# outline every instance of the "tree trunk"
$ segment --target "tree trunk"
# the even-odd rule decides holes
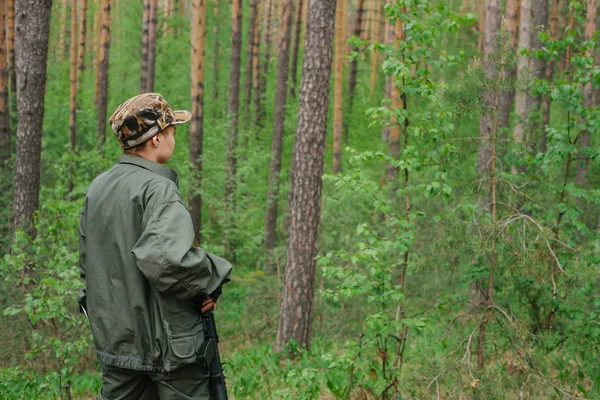
[[[259,81],[259,89],[257,95],[255,98],[256,101],[255,106],[255,126],[261,125],[264,117],[264,109],[262,105],[267,83],[267,77],[270,59],[271,41],[271,34],[272,14],[273,4],[274,0],[266,0],[266,25],[264,29],[264,37],[262,41],[264,44],[264,54],[263,63],[261,66],[261,71]]]
[[[77,84],[77,89],[81,84],[82,77],[85,67],[85,58],[86,42],[87,8],[88,0],[81,0],[81,15],[79,37],[78,63],[79,76]]]
[[[168,36],[171,32],[171,26],[169,25],[169,21],[171,18],[173,14],[174,8],[174,0],[165,0],[164,9],[165,22],[164,25],[164,37]]]
[[[546,152],[547,148],[547,134],[546,129],[549,125],[550,119],[550,115],[551,101],[550,96],[547,95],[542,97],[542,102],[541,106],[542,114],[542,136],[540,142],[540,152]],[[551,40],[557,40],[558,24],[559,0],[551,0],[552,2],[549,24],[549,33]],[[554,66],[555,64],[554,59],[551,59],[546,62],[544,73],[544,77],[548,82],[552,82]]]
[[[332,59],[332,50],[335,20],[335,0],[309,1],[304,61],[301,83],[299,113],[292,156],[291,199],[291,216],[285,277],[277,338],[273,350],[280,353],[293,337],[300,347],[310,347],[312,313],[314,293],[318,231],[320,216],[322,180]]]
[[[298,59],[299,47],[303,17],[303,0],[298,0],[298,3],[296,13],[296,22],[295,29],[294,44],[292,54],[291,69],[290,94],[291,98],[296,98],[297,74],[297,69]],[[365,0],[358,0],[361,1]]]
[[[334,108],[333,131],[333,161],[332,172],[335,174],[340,172],[343,114],[343,70],[344,58],[347,52],[345,36],[346,6],[346,0],[337,0],[336,8],[335,35],[335,48],[334,71]]]
[[[7,55],[7,45],[6,36],[7,26],[5,16],[6,4],[6,0],[0,0],[0,168],[7,168],[6,162],[10,160],[11,154],[10,119],[8,97],[8,80]]]
[[[77,90],[77,63],[78,59],[77,54],[78,49],[77,26],[77,0],[71,0],[71,37],[70,50],[71,54],[70,63],[70,107],[69,130],[70,151],[74,153],[77,141],[76,130],[76,116],[77,102],[76,98]],[[72,172],[70,169],[69,174],[68,191],[71,192],[73,188],[73,181]]]
[[[18,125],[16,136],[16,160],[14,186],[13,221],[15,229],[23,228],[31,234],[35,234],[33,226],[33,215],[39,204],[40,169],[42,127],[44,112],[44,102],[51,7],[51,0],[16,0],[15,7],[15,33],[17,92]]]
[[[219,71],[220,73],[219,60],[220,49],[219,40],[218,30],[219,20],[219,0],[214,0],[213,14],[214,18],[213,35],[214,35],[213,56],[213,79],[214,83],[212,95],[213,104],[217,104],[217,101],[219,93]],[[218,108],[215,107],[216,112],[218,112]]]
[[[97,121],[97,143],[98,149],[102,148],[106,139],[107,99],[108,101],[108,73],[109,61],[110,35],[110,12],[111,4],[110,0],[101,0],[101,6],[102,12],[100,20],[100,39],[98,57],[98,86]]]
[[[194,166],[194,171],[189,199],[189,210],[194,224],[197,242],[201,244],[201,220],[202,200],[200,192],[201,184],[202,165],[203,141],[203,105],[204,89],[205,57],[206,13],[205,0],[193,0],[191,4],[191,105],[193,118],[191,123],[190,134],[190,163]]]
[[[354,93],[356,86],[356,82],[358,67],[358,60],[356,59],[350,63],[349,77],[348,80],[348,111],[351,112],[353,107],[353,103]],[[362,39],[362,28],[363,22],[364,6],[365,0],[358,0],[357,7],[357,12],[353,35],[357,37]],[[355,51],[359,50],[356,47],[354,50]]]
[[[542,48],[542,44],[538,36],[538,32],[545,30],[548,24],[548,0],[534,0],[533,13],[533,28],[531,34],[531,40],[530,47],[532,51],[539,50]],[[534,110],[533,118],[531,118],[531,131],[535,140],[531,143],[533,151],[537,151],[537,145],[542,139],[544,129],[541,125],[540,110],[542,96],[530,96],[528,102],[530,102],[529,108]],[[539,58],[533,55],[532,59],[533,75],[536,78],[543,78],[546,67],[546,62],[545,58]]]
[[[509,36],[509,47],[511,52],[516,52],[518,43],[518,32],[519,10],[519,0],[506,0],[505,19],[505,27],[506,31]],[[510,124],[510,113],[514,97],[514,91],[504,90],[500,94],[499,100],[498,119],[498,126],[501,128],[508,128]],[[507,66],[505,69],[505,76],[508,80],[514,78],[516,71],[516,66]]]
[[[157,20],[157,0],[150,0],[149,28],[148,43],[148,77],[147,84],[145,92],[154,92],[155,69],[156,49]]]
[[[249,108],[253,100],[257,104],[260,100],[259,83],[260,85],[260,73],[259,69],[260,63],[260,20],[262,19],[262,15],[264,6],[262,2],[258,2],[257,17],[255,21],[256,27],[255,25],[254,33],[252,51],[252,83],[253,99],[247,99]]]
[[[529,110],[528,93],[524,92],[517,92],[515,98],[515,111],[517,118],[513,133],[514,142],[518,145],[524,141],[524,132]],[[531,4],[532,0],[521,0],[520,18],[519,27],[519,54],[521,49],[528,49],[530,44],[531,34]],[[520,55],[518,60],[517,69],[517,76],[522,76],[529,67],[529,56]],[[512,170],[513,174],[517,174],[517,168],[513,165]]]
[[[590,135],[589,131],[582,135],[579,142],[580,144],[580,149],[578,158],[583,161],[579,161],[576,173],[576,184],[581,187],[586,187],[586,176],[588,167],[589,159],[583,150],[590,146]],[[593,41],[593,37],[596,29],[597,1],[595,0],[587,0],[587,6],[585,24],[585,40],[589,42]],[[591,80],[583,87],[583,106],[588,109],[594,105],[593,98],[593,88]],[[589,47],[586,52],[586,57],[594,59],[593,47]]]
[[[14,45],[15,35],[15,0],[7,0],[6,5],[7,34],[8,48],[10,83],[12,94],[16,94],[16,84],[15,51]],[[16,99],[12,102],[16,104]]]
[[[63,58],[66,52],[66,42],[65,38],[67,29],[67,27],[68,0],[61,0],[61,6],[59,12],[59,36],[58,45],[56,50],[57,52],[56,57],[58,61],[62,61]]]
[[[373,31],[371,37],[371,42],[374,43],[379,41],[381,26],[381,18],[382,12],[380,0],[373,0],[372,8],[373,6],[372,14],[373,18],[372,21]],[[377,80],[378,64],[379,53],[376,51],[372,51],[371,54],[371,96],[375,94]]]
[[[479,21],[478,32],[479,30],[478,44],[477,44],[479,52],[483,52],[483,40],[484,32],[485,10],[485,0],[478,0],[480,1],[479,8]]]
[[[151,2],[154,0],[144,0],[144,9],[143,13],[142,34],[141,57],[140,85],[140,93],[143,93],[147,91],[146,89],[148,86],[148,75],[149,71],[148,66],[148,60],[150,16]]]
[[[282,0],[281,7],[280,42],[278,48],[279,52],[278,59],[278,67],[277,74],[274,118],[269,179],[269,188],[267,198],[267,211],[265,223],[265,249],[268,251],[274,249],[276,242],[276,226],[278,206],[279,180],[281,168],[284,128],[285,111],[289,65],[290,42],[291,38],[292,8],[292,0]]]
[[[385,27],[386,37],[386,44],[392,44],[394,40],[395,36],[395,25],[393,25],[386,19]],[[384,92],[384,96],[387,100],[392,98],[392,80],[390,75],[386,75],[385,80]],[[390,134],[390,128],[388,124],[384,124],[382,127],[381,136],[382,142],[387,143],[389,142]],[[388,0],[389,4],[392,0]],[[389,182],[389,175],[388,180]]]
[[[259,0],[251,0],[250,7],[250,16],[248,30],[247,52],[245,76],[245,104],[244,106],[246,114],[250,110],[250,106],[252,97],[252,88],[253,66],[253,56],[255,45],[254,41],[255,39],[255,32],[258,28],[258,14]]]
[[[496,87],[495,92],[488,90],[482,93],[482,103],[484,111],[480,117],[479,134],[479,143],[477,163],[478,175],[481,179],[487,180],[493,173],[493,167],[495,159],[493,155],[496,128],[493,121],[497,118],[497,95],[498,91]],[[497,76],[495,61],[493,59],[497,34],[500,29],[501,17],[500,6],[500,0],[485,0],[485,9],[484,14],[485,18],[483,36],[483,50],[482,59],[487,82],[492,82],[496,80]],[[484,368],[484,354],[486,335],[486,325],[488,317],[486,311],[480,326],[478,342],[478,364],[480,368]],[[488,287],[487,296],[483,291],[483,280],[479,283],[480,305],[484,306],[491,298],[491,288]],[[492,189],[492,194],[485,193],[482,197],[481,208],[487,210],[491,207],[489,202],[493,202],[494,194]],[[490,280],[493,276],[493,264],[490,268]]]
[[[241,51],[242,37],[241,33],[242,25],[242,0],[233,0],[232,7],[232,35],[229,88],[228,105],[228,126],[227,155],[227,164],[225,192],[225,206],[226,214],[230,222],[228,228],[235,229],[235,198],[237,167],[238,118],[239,104]],[[226,237],[226,245],[227,253],[230,258],[235,259],[235,252],[233,242],[231,237]]]

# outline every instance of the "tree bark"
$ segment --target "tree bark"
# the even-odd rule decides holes
[[[68,0],[61,0],[61,6],[59,12],[59,37],[58,44],[57,48],[55,52],[58,61],[62,61],[63,58],[66,53],[66,41],[65,39],[67,28]]]
[[[149,71],[148,66],[148,60],[150,20],[150,16],[151,2],[154,0],[144,0],[144,6],[142,28],[141,62],[140,81],[140,93],[143,93],[147,91],[146,89],[148,86],[148,75]]]
[[[220,70],[219,63],[220,45],[218,32],[219,18],[219,0],[214,0],[213,14],[215,22],[213,28],[214,41],[213,50],[213,79],[214,83],[212,95],[212,99],[214,104],[216,104],[218,98],[219,92],[219,75]],[[214,108],[217,110],[217,107]]]
[[[8,48],[8,54],[10,81],[11,91],[16,95],[16,77],[14,39],[15,41],[15,0],[7,0],[6,5],[7,34]],[[14,102],[16,104],[16,98]]]
[[[77,0],[71,0],[71,38],[70,49],[71,55],[70,64],[70,107],[69,130],[70,151],[74,153],[77,144],[76,127],[77,93],[77,85],[78,79],[77,75],[78,67],[78,44],[77,32]],[[69,169],[69,175],[68,188],[69,194],[73,189],[73,182],[72,169]]]
[[[356,86],[356,81],[358,69],[358,60],[356,59],[350,63],[349,77],[348,80],[348,109],[350,113],[353,107],[353,103],[354,93]],[[365,0],[358,0],[357,7],[357,11],[353,35],[357,37],[362,39],[362,28],[363,22],[364,6]],[[354,50],[357,51],[356,47]],[[387,30],[386,33],[387,36]]]
[[[203,123],[204,107],[203,103],[204,93],[205,55],[206,17],[206,13],[205,0],[193,0],[191,4],[191,93],[192,117],[190,132],[190,161],[194,168],[194,172],[191,187],[191,193],[189,197],[189,210],[194,224],[197,242],[201,244],[201,220],[202,200],[200,192],[201,185],[203,142]]]
[[[245,93],[245,104],[244,106],[246,114],[250,109],[252,94],[253,62],[253,57],[255,45],[255,31],[258,30],[258,14],[259,0],[251,0],[250,7],[250,14],[248,30],[247,52],[245,76],[245,85],[244,89]]]
[[[78,71],[79,76],[77,84],[77,89],[81,85],[81,81],[85,67],[85,60],[86,40],[87,18],[87,8],[88,0],[81,0],[81,15],[79,37],[78,62]]]
[[[0,0],[0,168],[7,168],[7,161],[10,160],[11,154],[10,119],[8,97],[8,78],[7,55],[7,45],[6,36],[7,26],[5,16],[6,4],[6,0]]]
[[[232,7],[232,32],[231,53],[229,85],[228,108],[228,124],[227,159],[227,164],[225,192],[225,204],[226,214],[230,220],[228,228],[234,229],[236,225],[235,218],[235,198],[237,167],[238,118],[239,104],[241,51],[242,37],[241,33],[242,25],[242,0],[233,0]],[[235,251],[232,239],[226,236],[226,250],[230,258],[235,259]]]
[[[525,125],[528,117],[529,109],[528,94],[525,92],[517,92],[515,98],[515,112],[517,116],[517,120],[514,128],[513,135],[514,140],[517,145],[523,142],[524,138]],[[531,34],[531,4],[532,0],[521,0],[521,4],[519,28],[519,50],[528,49],[530,44]],[[529,57],[521,55],[518,60],[517,69],[517,76],[522,76],[529,67]],[[513,174],[517,174],[517,169],[513,165],[512,170]]]
[[[16,0],[15,7],[15,41],[16,55],[15,62],[17,82],[17,96],[18,124],[16,136],[16,159],[14,185],[13,220],[15,230],[21,228],[34,236],[33,215],[38,208],[39,202],[41,143],[43,122],[47,59],[51,8],[52,0]]]
[[[372,21],[373,31],[371,37],[371,42],[374,43],[379,41],[381,26],[381,16],[382,12],[380,0],[373,0]],[[377,80],[378,64],[379,53],[375,51],[371,51],[371,80],[370,84],[371,94],[372,97],[375,93]]]
[[[267,211],[265,223],[265,248],[268,252],[275,247],[276,241],[276,225],[278,209],[278,199],[283,143],[285,112],[288,73],[289,69],[289,59],[291,34],[292,12],[292,0],[281,0],[281,10],[280,39],[279,47],[278,66],[276,84],[275,106],[269,179],[269,188],[267,198]]]
[[[273,0],[266,0],[266,25],[263,32],[264,36],[262,41],[264,44],[264,55],[259,81],[259,89],[257,95],[255,98],[255,126],[261,125],[264,117],[264,108],[262,105],[266,89],[268,69],[269,69],[271,45],[271,35]]]
[[[506,31],[509,36],[509,47],[511,52],[516,52],[518,43],[519,2],[519,0],[506,0],[505,17],[505,27]],[[500,93],[498,115],[498,126],[501,128],[508,128],[510,124],[510,113],[514,97],[514,91],[512,90],[504,90]],[[505,67],[505,76],[508,80],[514,78],[516,71],[516,66],[511,65]]]
[[[395,25],[392,25],[387,19],[384,27],[386,36],[385,40],[388,45],[393,43],[395,36]],[[386,75],[385,80],[384,92],[384,96],[387,100],[392,98],[392,79],[390,75]],[[382,126],[381,137],[383,143],[389,143],[390,135],[390,127],[387,123]],[[392,0],[387,0],[389,4]],[[389,180],[389,174],[388,176],[388,182]]]
[[[106,139],[106,126],[108,91],[108,73],[109,61],[110,35],[110,12],[111,4],[110,0],[101,0],[101,8],[102,12],[100,20],[100,39],[98,57],[98,84],[97,123],[97,143],[98,149],[102,148]]]
[[[497,95],[491,90],[487,90],[482,95],[482,101],[484,110],[480,118],[479,133],[479,143],[477,163],[478,175],[481,179],[488,179],[493,172],[493,167],[495,159],[493,152],[495,145],[495,130],[494,121],[497,117]],[[486,80],[493,83],[497,77],[497,66],[492,58],[494,53],[497,33],[500,29],[500,0],[485,0],[485,9],[484,14],[485,18],[483,36],[483,51],[482,58]],[[487,312],[484,316],[480,326],[478,342],[478,364],[480,368],[484,368],[484,354],[486,335]],[[480,302],[482,306],[491,299],[491,289],[489,286],[487,296],[483,291],[483,282],[479,282]],[[481,208],[486,210],[490,208],[489,204],[493,201],[494,195],[493,190],[491,196],[487,193],[482,196]],[[490,280],[493,276],[493,264],[490,269]],[[497,87],[494,92],[498,93]]]
[[[541,109],[542,111],[542,134],[540,142],[540,152],[546,152],[547,148],[547,134],[546,129],[549,125],[550,119],[550,115],[551,101],[550,96],[547,95],[542,97]],[[551,40],[557,40],[558,24],[559,0],[551,0],[551,11],[549,23],[549,33]],[[553,72],[555,63],[553,59],[551,59],[545,62],[545,70],[543,71],[544,77],[548,82],[552,82],[553,76]]]
[[[173,14],[174,8],[174,0],[165,0],[164,9],[165,22],[164,27],[164,33],[165,37],[170,35],[172,29],[170,25],[169,26],[169,21],[171,18]]]
[[[334,108],[333,131],[333,159],[332,172],[335,174],[340,172],[342,135],[343,121],[343,71],[344,57],[347,52],[345,36],[346,4],[346,0],[337,0],[336,8],[335,35],[335,48],[334,71]]]
[[[156,49],[157,20],[157,0],[150,0],[149,28],[148,43],[148,77],[147,84],[145,92],[154,92],[155,69]]]
[[[299,51],[299,47],[303,17],[303,0],[298,0],[298,3],[296,13],[296,20],[295,29],[294,44],[292,54],[291,68],[290,93],[291,98],[296,98],[297,75],[298,55]],[[365,0],[358,0],[361,1]]]
[[[254,33],[252,51],[252,89],[253,99],[248,99],[248,106],[249,108],[253,100],[257,104],[260,100],[259,83],[260,85],[260,70],[259,72],[260,64],[260,25],[259,23],[262,18],[262,15],[264,6],[262,2],[258,2],[257,17],[255,21],[256,27],[255,25]]]
[[[531,34],[531,42],[530,46],[532,51],[539,50],[542,48],[542,44],[538,37],[538,33],[546,29],[548,25],[548,0],[534,0],[533,13],[533,28]],[[534,113],[531,123],[531,131],[536,135],[540,132],[538,136],[534,136],[536,140],[532,144],[532,148],[537,152],[537,145],[542,139],[544,128],[541,124],[540,105],[541,107],[542,96],[529,96],[529,110],[533,109]],[[545,73],[546,65],[546,61],[544,57],[540,58],[536,56],[532,57],[533,76],[536,78],[543,78]]]
[[[591,138],[589,131],[582,135],[579,141],[580,149],[578,158],[582,160],[578,165],[576,173],[576,184],[581,187],[586,187],[586,177],[589,160],[582,150],[583,150],[589,147]],[[587,0],[585,27],[585,40],[589,42],[592,41],[596,29],[597,1],[595,0]],[[583,106],[588,109],[594,105],[593,96],[593,88],[591,80],[583,87]],[[593,62],[594,57],[593,48],[591,47],[586,50],[586,57],[590,58]]]
[[[310,347],[312,313],[314,293],[318,231],[320,216],[321,196],[327,117],[332,60],[332,50],[335,21],[335,0],[311,0],[308,7],[304,62],[301,82],[299,112],[292,157],[293,172],[291,178],[291,216],[285,277],[277,338],[273,350],[280,353],[293,337],[299,346],[306,348]]]

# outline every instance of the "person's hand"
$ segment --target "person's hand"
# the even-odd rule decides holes
[[[216,304],[214,300],[210,298],[209,298],[202,303],[201,313],[204,313],[209,310],[216,310]]]

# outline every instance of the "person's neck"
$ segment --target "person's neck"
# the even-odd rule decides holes
[[[138,151],[130,154],[136,156],[137,156],[153,162],[159,163],[158,159],[156,155],[150,152],[142,151]]]

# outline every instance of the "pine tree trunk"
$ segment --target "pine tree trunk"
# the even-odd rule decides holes
[[[15,56],[14,39],[15,41],[15,0],[7,0],[6,5],[7,35],[8,47],[9,67],[10,81],[11,91],[16,95],[16,79]],[[16,99],[12,102],[16,105]]]
[[[274,249],[276,242],[276,225],[278,209],[279,179],[281,168],[284,128],[285,111],[289,65],[289,59],[291,35],[292,13],[292,0],[281,0],[281,12],[280,37],[276,86],[274,121],[271,152],[271,158],[269,178],[269,188],[267,198],[267,211],[265,225],[265,249],[268,251]]]
[[[8,92],[8,82],[7,51],[7,43],[6,39],[7,25],[5,16],[6,6],[6,0],[0,0],[0,168],[7,168],[6,162],[10,160],[11,154],[10,119]]]
[[[164,9],[164,15],[165,19],[164,28],[164,33],[165,37],[170,35],[172,30],[170,24],[169,26],[169,21],[171,18],[173,14],[174,8],[174,0],[165,0]]]
[[[255,126],[261,125],[264,115],[263,98],[265,94],[267,82],[267,77],[270,60],[271,42],[271,34],[273,6],[274,0],[266,0],[266,25],[264,28],[264,37],[262,41],[264,44],[264,56],[259,79],[259,88],[257,96],[255,96]]]
[[[336,8],[335,35],[335,48],[334,71],[334,108],[333,131],[333,159],[332,172],[335,174],[340,172],[342,135],[343,121],[343,70],[344,58],[347,52],[346,39],[345,41],[346,0],[337,0]]]
[[[217,104],[217,101],[219,93],[219,75],[220,69],[219,64],[220,50],[218,30],[219,20],[219,0],[214,0],[214,5],[213,12],[214,20],[213,33],[214,37],[213,54],[213,81],[214,83],[212,97],[213,104]],[[215,112],[218,112],[218,108],[215,106]]]
[[[549,125],[550,119],[550,115],[551,101],[550,96],[543,96],[541,105],[542,115],[542,135],[540,143],[540,152],[546,152],[547,148],[547,134],[546,129]],[[558,25],[559,0],[551,0],[552,2],[549,24],[549,33],[551,40],[557,40]],[[552,82],[554,66],[555,64],[554,59],[546,61],[544,77],[548,82]]]
[[[348,111],[351,112],[353,107],[353,103],[354,93],[356,86],[356,81],[358,69],[358,60],[356,59],[350,63],[349,77],[348,80]],[[358,0],[357,7],[357,11],[355,24],[353,34],[355,36],[362,39],[362,28],[363,22],[364,6],[365,0]],[[354,50],[355,51],[359,50],[356,47]],[[387,36],[387,30],[386,33]]]
[[[190,135],[190,162],[194,168],[194,172],[190,190],[189,202],[189,210],[194,224],[197,242],[201,244],[201,220],[202,200],[200,192],[201,185],[203,142],[203,123],[204,107],[203,103],[204,95],[205,51],[206,21],[206,13],[205,0],[193,0],[191,4],[191,94],[192,113],[193,117],[191,122]]]
[[[41,144],[47,60],[51,9],[52,0],[16,0],[15,5],[15,62],[17,82],[18,120],[16,139],[16,160],[14,186],[13,221],[15,229],[22,228],[31,234],[35,234],[33,226],[33,214],[38,209],[39,199]]]
[[[150,23],[150,16],[151,2],[154,0],[144,0],[144,9],[143,13],[142,34],[141,57],[140,85],[140,93],[143,93],[147,91],[148,83],[148,75],[149,71],[148,64],[149,37]]]
[[[296,96],[297,76],[298,55],[299,53],[299,47],[303,17],[303,0],[298,0],[296,15],[296,17],[294,43],[292,54],[291,69],[290,73],[291,77],[290,84],[290,96],[293,100]],[[358,0],[361,1],[365,0]]]
[[[87,18],[87,8],[88,0],[81,0],[81,15],[79,37],[78,62],[78,71],[79,76],[77,86],[79,89],[85,68],[85,60],[86,40]]]
[[[235,200],[237,165],[238,120],[239,104],[241,51],[242,39],[242,0],[233,0],[232,7],[232,33],[230,71],[228,105],[228,127],[226,179],[225,192],[225,210],[230,222],[228,228],[234,230],[236,225],[235,218]],[[233,241],[230,237],[226,237],[226,250],[229,257],[235,260],[235,251]]]
[[[245,104],[244,106],[246,114],[249,110],[251,104],[252,94],[253,60],[253,56],[255,45],[254,41],[255,39],[255,32],[258,28],[258,14],[259,0],[251,0],[250,7],[250,14],[248,30],[247,54],[246,59],[245,81],[245,85],[244,89],[245,93]]]
[[[58,61],[62,61],[63,58],[66,53],[66,42],[65,38],[67,29],[67,27],[68,0],[61,0],[61,6],[59,12],[59,36],[58,45],[56,50],[57,52],[56,57]]]
[[[259,90],[260,78],[260,31],[260,21],[262,18],[262,16],[264,5],[263,1],[259,1],[257,11],[257,17],[255,21],[256,27],[255,25],[254,33],[252,51],[252,89],[253,98],[248,99],[248,106],[249,108],[252,102],[257,103],[260,101],[260,94]]]
[[[155,69],[156,51],[157,20],[157,4],[158,0],[150,0],[149,30],[148,43],[148,77],[147,84],[145,92],[154,92]]]
[[[371,38],[372,43],[379,41],[381,26],[381,16],[382,12],[380,0],[373,0],[373,8],[372,12],[373,18],[372,22],[373,30]],[[379,53],[375,51],[371,51],[371,87],[370,85],[371,92],[371,96],[373,96],[376,89],[377,79],[378,65]]]
[[[97,143],[98,149],[102,148],[106,139],[107,106],[108,94],[108,73],[109,61],[110,35],[110,11],[111,5],[110,0],[101,0],[101,8],[102,12],[100,20],[100,39],[98,57],[98,86],[97,121]]]
[[[533,29],[531,33],[531,42],[530,46],[532,51],[538,50],[542,48],[542,44],[538,36],[538,32],[545,30],[548,25],[548,0],[534,0],[533,13]],[[531,130],[534,134],[539,132],[539,136],[535,137],[536,141],[532,142],[532,149],[537,152],[537,145],[542,139],[544,129],[541,125],[540,111],[542,96],[531,96],[530,94],[528,101],[530,104],[529,108],[534,110],[534,114],[531,125]],[[543,78],[545,73],[546,66],[546,62],[545,58],[539,58],[533,55],[532,59],[533,73],[534,78]]]
[[[332,60],[332,50],[335,21],[335,0],[309,1],[307,21],[304,62],[301,82],[299,112],[292,157],[291,198],[291,216],[285,277],[277,338],[273,350],[280,353],[293,337],[300,348],[310,347],[312,313],[314,294],[318,231],[320,216],[321,196],[327,117]]]
[[[385,27],[386,37],[386,44],[392,44],[394,40],[395,36],[395,25],[393,25],[386,19]],[[390,75],[386,75],[385,82],[384,91],[384,95],[386,99],[392,99],[392,80]],[[387,123],[382,126],[381,137],[383,143],[389,143],[390,135],[390,128]],[[388,5],[389,3],[393,0],[388,0]]]
[[[506,31],[509,36],[510,48],[515,52],[517,51],[518,39],[519,2],[519,0],[506,0],[505,19],[505,27]],[[500,93],[498,115],[498,126],[501,128],[508,128],[510,124],[510,113],[514,97],[514,91],[505,90]],[[511,79],[515,76],[516,70],[516,66],[512,66],[505,68],[505,76],[507,79]]]
[[[576,184],[581,187],[586,187],[586,177],[589,160],[582,150],[589,147],[591,138],[589,131],[582,135],[579,142],[580,144],[579,159],[583,160],[578,163],[576,174]],[[593,37],[596,30],[597,0],[587,0],[585,27],[585,40],[589,42],[593,41]],[[593,88],[591,80],[583,87],[583,106],[588,109],[594,105],[593,96]],[[586,52],[586,57],[594,59],[593,48],[588,48]]]
[[[515,98],[515,113],[517,117],[517,121],[514,128],[513,135],[514,140],[517,145],[523,142],[524,138],[525,126],[529,111],[528,93],[523,92],[517,92]],[[531,34],[531,8],[532,0],[521,0],[520,18],[519,27],[519,54],[521,49],[528,49],[530,44]],[[517,76],[522,76],[529,67],[529,57],[520,55],[517,66]],[[516,175],[517,169],[513,165],[512,172]]]
[[[70,50],[71,54],[70,77],[70,107],[69,130],[70,151],[74,153],[77,142],[76,130],[77,90],[77,70],[77,63],[78,59],[77,54],[78,49],[77,26],[77,0],[71,0],[71,37]],[[73,181],[72,170],[69,170],[69,177],[68,188],[69,194],[73,189]]]
[[[477,162],[478,176],[482,179],[488,180],[493,169],[492,167],[493,163],[494,134],[495,130],[494,125],[497,109],[494,109],[496,100],[494,91],[489,90],[482,93],[482,103],[484,111],[480,117],[479,132],[479,144]],[[485,0],[483,43],[483,49],[482,60],[487,81],[496,81],[497,67],[493,58],[497,34],[500,29],[501,17],[500,0]],[[486,337],[486,325],[487,317],[485,316],[480,326],[478,342],[478,364],[480,368],[484,368],[484,353]],[[483,290],[483,281],[479,282],[480,304],[483,307],[490,299],[490,292],[486,295]],[[487,193],[482,196],[481,208],[488,211],[492,196]],[[493,266],[489,276],[493,276]]]

